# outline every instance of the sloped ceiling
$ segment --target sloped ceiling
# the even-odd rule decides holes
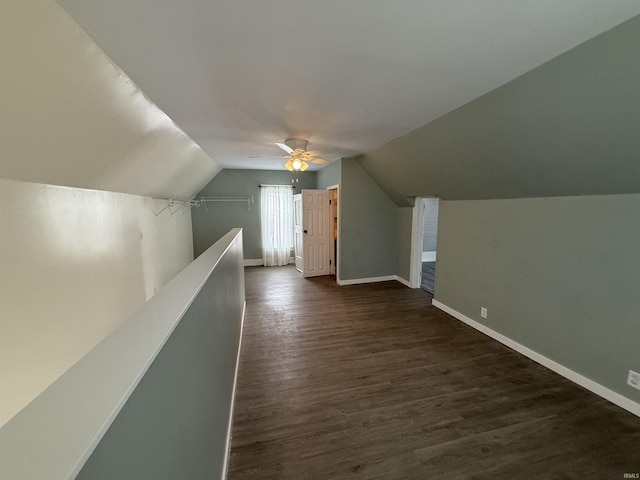
[[[118,191],[156,197],[189,198],[223,168],[281,169],[283,162],[274,143],[289,137],[303,137],[328,160],[368,153],[361,163],[399,204],[407,195],[432,194],[463,198],[453,190],[462,188],[453,176],[474,186],[469,167],[426,169],[419,142],[398,156],[398,138],[449,113],[600,33],[640,13],[639,0],[565,0],[556,2],[487,0],[365,0],[306,2],[295,0],[169,0],[57,0],[80,25],[71,20],[53,0],[1,0],[0,5],[0,178]],[[424,183],[390,182],[399,175],[415,178],[426,177],[455,184],[449,192]],[[532,193],[524,188],[514,194],[505,188],[501,186],[477,190],[474,198]],[[573,188],[565,192],[593,192],[604,190]],[[489,177],[476,185],[491,186]],[[248,158],[255,155],[276,155],[270,158]],[[494,163],[491,172],[502,168]]]
[[[47,184],[120,192],[160,198],[186,199],[198,192],[221,168],[129,79],[99,48],[73,20],[53,0],[1,0],[0,9],[0,178]]]
[[[312,1],[290,0],[57,0],[99,44],[163,110],[224,168],[281,169],[283,161],[275,144],[289,137],[303,137],[329,161],[368,152],[437,118],[498,87],[583,42],[640,13],[640,2],[636,0],[396,0],[330,0]],[[257,155],[277,155],[272,158],[248,158]]]
[[[541,197],[640,193],[640,16],[637,16],[452,112],[441,117],[358,158],[364,168],[398,205],[409,205],[411,196],[436,196],[448,200]]]

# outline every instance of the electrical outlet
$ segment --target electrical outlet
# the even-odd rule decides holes
[[[628,385],[639,390],[640,390],[640,373],[634,372],[636,371],[629,370],[627,382]]]
[[[481,309],[480,316],[485,319],[487,318],[487,308],[483,307],[481,307]]]

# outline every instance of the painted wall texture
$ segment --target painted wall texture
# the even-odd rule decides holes
[[[147,300],[163,285],[193,260],[190,214],[178,212],[172,216],[168,210],[156,215],[164,204],[148,198],[124,194],[12,181],[0,179],[0,332],[0,388],[2,395],[0,406],[0,426],[48,386]]]
[[[626,385],[627,371],[640,369],[640,357],[637,342],[640,332],[640,298],[640,250],[637,243],[640,236],[640,194],[623,195],[475,201],[441,201],[438,240],[438,265],[435,298],[442,303],[618,393],[640,403],[640,392]],[[487,320],[480,318],[480,306],[488,308]]]
[[[395,275],[398,263],[398,242],[400,237],[410,243],[411,229],[411,210],[398,208],[354,159],[342,159],[317,172],[298,173],[295,194],[303,188],[314,189],[340,184],[340,240],[341,255],[338,260],[339,278],[345,280]],[[249,211],[245,202],[233,203],[229,202],[211,203],[192,210],[194,251],[196,257],[232,228],[239,227],[243,228],[245,260],[261,260],[260,219],[260,193],[259,184],[291,184],[292,173],[284,171],[237,170],[224,169],[196,196],[254,196],[254,201]],[[400,221],[401,210],[407,210],[409,220],[408,225]],[[404,278],[408,278],[408,263],[402,262],[407,265]],[[403,249],[400,254],[406,255]]]
[[[300,193],[300,189],[316,189],[316,172],[304,172],[296,174],[286,171],[244,170],[224,169],[208,184],[200,192],[196,197],[207,196],[248,196],[254,198],[254,202],[248,210],[246,202],[213,202],[192,210],[194,252],[197,257],[232,228],[238,227],[243,228],[244,252],[245,259],[255,260],[262,259],[260,231],[260,184],[285,185],[292,185],[292,179],[296,179],[294,193]]]
[[[338,160],[326,166],[317,172],[317,189],[324,189],[328,187],[340,184],[341,178],[341,164],[342,160]]]
[[[195,193],[219,170],[219,166],[154,105],[53,0],[0,1],[0,255],[0,391],[0,425],[29,402],[193,259],[190,213],[154,214],[164,206],[148,197],[187,198]]]
[[[428,124],[390,142],[362,156],[363,167],[399,205],[409,205],[406,196],[437,196],[445,200],[467,199],[515,198],[626,193],[640,193],[640,134],[640,94],[637,86],[640,81],[640,15],[594,38],[491,92]]]
[[[340,211],[340,241],[339,278],[343,280],[378,277],[397,274],[398,238],[398,208],[361,166],[356,159],[341,159],[341,183],[339,207]]]
[[[640,204],[640,136],[637,129],[640,124],[640,17],[636,17],[478,99],[359,158],[364,169],[398,205],[409,205],[411,196],[440,196],[436,300],[480,322],[480,306],[488,307],[486,326],[638,403],[638,392],[625,384],[628,369],[640,369],[640,357],[633,342],[640,334],[638,290],[640,286],[638,249]],[[403,255],[399,255],[398,273],[406,269]],[[400,219],[400,232],[410,220]]]
[[[0,462],[3,479],[22,480],[31,479],[66,480],[78,478],[113,479],[223,478],[231,430],[233,388],[236,371],[245,297],[240,230],[233,230],[174,277],[152,298],[0,429]],[[82,474],[88,467],[92,473]]]
[[[0,101],[1,108],[0,121],[0,178],[111,191],[163,198],[187,199],[201,189],[221,168],[196,144],[129,79],[54,0],[2,0],[0,4]]]
[[[233,240],[229,235],[220,240],[222,248],[216,252],[209,251],[183,272],[197,279],[196,271],[208,262],[208,268],[200,271],[208,272],[217,256],[210,253],[225,252],[184,314],[118,415],[76,478],[80,480],[112,479],[127,480],[225,479],[232,420],[235,376],[239,354],[245,299],[242,242]],[[167,286],[167,292],[184,295],[174,283]]]
[[[407,207],[397,207],[396,229],[398,234],[397,269],[397,275],[408,282],[411,277],[410,273],[412,230],[412,220],[413,208]]]

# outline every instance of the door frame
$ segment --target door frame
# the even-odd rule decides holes
[[[414,207],[412,213],[412,232],[411,241],[410,264],[410,277],[409,282],[411,288],[420,288],[421,283],[422,263],[422,254],[424,235],[424,216],[427,200],[438,199],[438,209],[441,200],[436,196],[420,196],[415,198]],[[439,222],[436,228],[439,228]]]
[[[303,267],[302,276],[306,278],[330,275],[331,267],[330,261],[333,248],[333,229],[331,223],[331,206],[330,191],[326,189],[302,189],[302,222],[303,234],[302,238],[303,250]],[[322,249],[311,249],[315,245],[323,247]]]
[[[293,194],[294,208],[294,222],[293,220],[294,228],[294,263],[297,270],[302,273],[303,254],[302,239],[298,237],[302,235],[302,197],[301,193]],[[299,220],[299,224],[295,223]],[[298,241],[300,241],[300,245],[298,245]],[[300,256],[300,261],[297,260]]]
[[[335,253],[338,257],[338,261],[336,261],[333,248],[331,250],[331,257],[332,263],[335,269],[335,276],[337,283],[339,280],[339,263],[341,259],[340,250],[341,227],[340,220],[340,215],[341,203],[340,196],[340,184],[337,184],[326,187],[326,190],[336,190],[337,195],[337,209],[336,213],[337,217],[337,230],[336,249]]]
[[[416,197],[412,213],[412,230],[411,241],[410,264],[410,277],[409,282],[411,288],[420,288],[422,267],[422,256],[424,225],[424,221],[425,197]]]

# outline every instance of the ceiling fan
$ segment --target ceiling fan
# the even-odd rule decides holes
[[[309,167],[309,163],[312,163],[320,165],[328,165],[330,162],[326,160],[316,157],[317,152],[307,151],[308,141],[303,139],[289,138],[283,143],[276,143],[277,146],[287,153],[287,155],[283,157],[287,160],[284,165],[285,168],[290,171],[304,171]]]

